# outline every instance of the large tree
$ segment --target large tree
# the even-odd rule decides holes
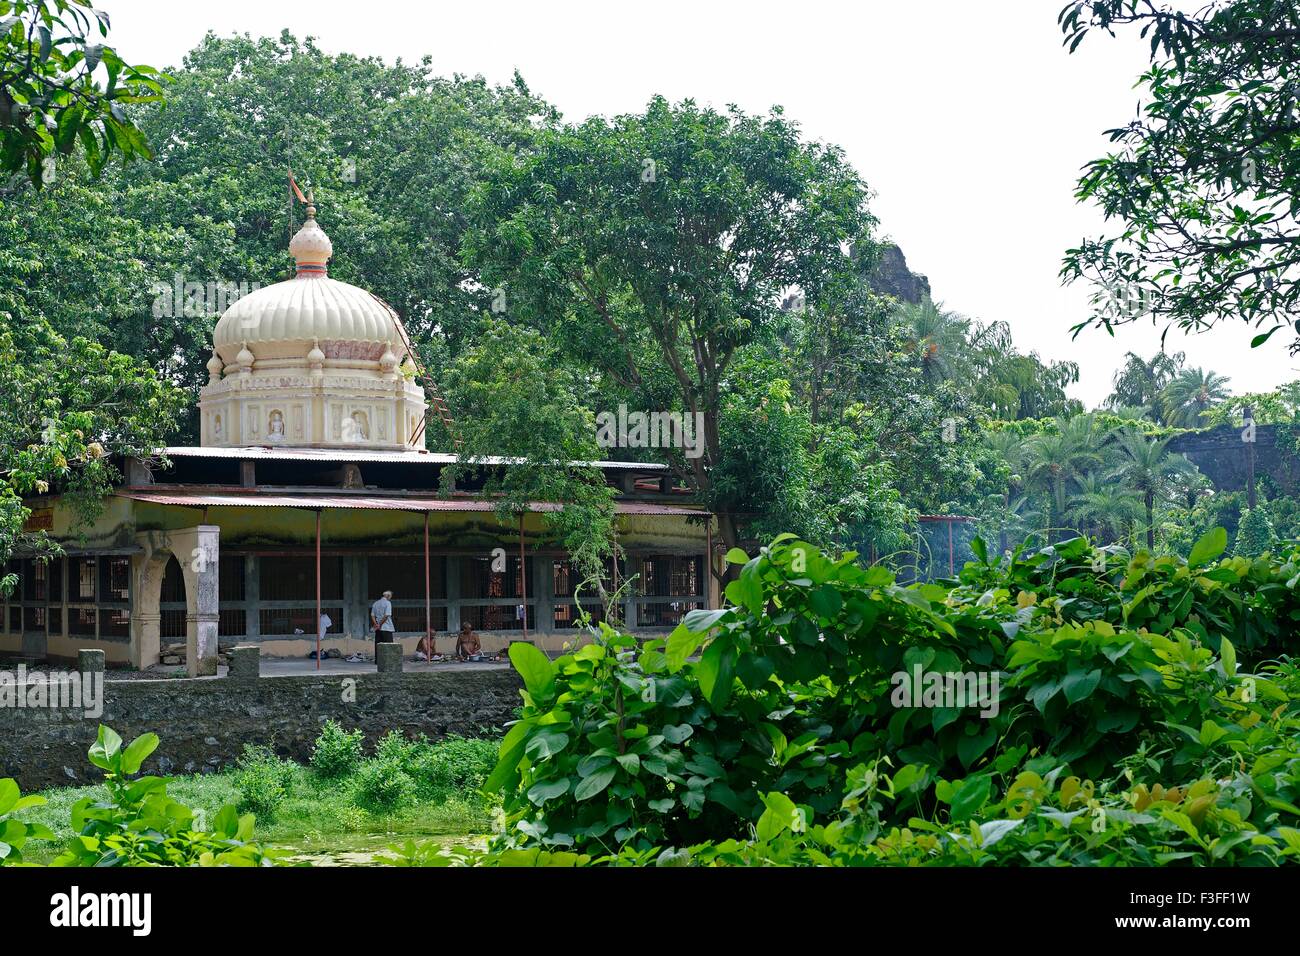
[[[476,200],[469,259],[499,293],[510,318],[540,327],[621,387],[641,410],[680,411],[703,420],[703,449],[698,458],[670,452],[669,461],[718,518],[721,540],[729,546],[739,542],[742,503],[723,499],[714,482],[725,452],[720,418],[731,365],[744,346],[774,338],[784,323],[782,297],[794,287],[811,303],[819,302],[852,268],[851,243],[866,240],[874,222],[866,209],[866,186],[837,149],[806,142],[780,111],[754,117],[734,108],[720,112],[686,101],[676,105],[656,97],[644,113],[591,120],[542,134],[532,153],[503,155]]]
[[[1300,7],[1284,0],[1212,0],[1193,14],[1157,0],[1074,0],[1061,11],[1060,23],[1071,52],[1092,32],[1135,27],[1150,44],[1150,67],[1138,81],[1144,95],[1137,117],[1108,132],[1114,149],[1088,166],[1077,187],[1077,198],[1096,202],[1115,229],[1068,252],[1061,272],[1068,281],[1083,278],[1098,282],[1097,314],[1079,326],[1112,327],[1144,317],[1189,331],[1201,331],[1225,320],[1243,320],[1261,328],[1256,345],[1280,328],[1293,327],[1300,336],[1300,162],[1300,80],[1295,71],[1300,41]]]
[[[551,122],[552,112],[519,80],[493,88],[480,78],[440,78],[426,61],[389,65],[377,59],[328,54],[286,33],[277,38],[206,37],[171,74],[166,105],[144,104],[132,114],[155,151],[154,161],[111,168],[95,183],[75,158],[61,164],[58,178],[38,195],[29,188],[0,199],[0,270],[28,308],[41,311],[61,335],[87,335],[110,348],[138,357],[195,395],[205,380],[211,332],[223,301],[212,295],[177,303],[170,291],[177,280],[196,283],[269,284],[292,274],[286,245],[299,215],[289,204],[288,169],[316,194],[321,220],[336,245],[331,275],[375,291],[401,313],[434,376],[474,335],[491,298],[460,260],[467,198],[490,151],[526,149],[535,127]],[[196,417],[188,415],[180,438],[196,438]],[[444,445],[449,438],[435,424],[429,440]]]
[[[0,178],[22,172],[36,188],[53,177],[53,157],[81,150],[96,175],[115,153],[125,160],[151,155],[146,140],[127,112],[131,104],[159,100],[162,76],[150,66],[128,64],[103,40],[109,34],[109,14],[79,0],[0,0]]]

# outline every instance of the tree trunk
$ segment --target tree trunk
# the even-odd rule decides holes
[[[1145,494],[1145,503],[1147,519],[1147,545],[1150,552],[1154,553],[1154,493],[1148,490]]]

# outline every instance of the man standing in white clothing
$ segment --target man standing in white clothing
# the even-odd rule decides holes
[[[393,642],[395,629],[392,617],[391,591],[384,591],[381,597],[373,603],[370,613],[375,642],[375,655],[376,661],[378,654],[378,643]]]

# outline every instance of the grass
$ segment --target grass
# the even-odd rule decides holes
[[[284,760],[277,765],[287,792],[271,814],[258,814],[254,837],[265,844],[323,856],[339,850],[373,850],[410,838],[446,837],[448,843],[464,843],[492,831],[495,806],[475,791],[477,780],[455,781],[455,786],[413,792],[390,812],[371,812],[356,806],[356,772],[337,779],[326,779],[308,767]],[[46,864],[61,852],[64,841],[73,835],[68,822],[72,805],[85,796],[99,798],[105,794],[101,785],[53,789],[41,792],[48,802],[20,813],[21,818],[46,825],[56,834],[56,840],[32,841],[23,849],[26,860]],[[240,769],[219,773],[174,777],[168,785],[168,794],[210,820],[223,805],[240,802]],[[457,752],[466,742],[455,741],[425,745],[426,753]]]

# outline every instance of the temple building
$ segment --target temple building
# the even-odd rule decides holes
[[[103,648],[110,663],[145,668],[159,663],[163,647],[183,643],[190,675],[216,674],[221,647],[257,642],[266,656],[305,657],[316,649],[318,621],[323,650],[370,652],[369,605],[385,590],[392,591],[397,638],[411,650],[427,629],[437,633],[437,651],[450,654],[461,622],[470,622],[488,652],[523,637],[552,652],[575,638],[579,600],[598,619],[595,593],[575,597],[574,578],[565,554],[550,544],[543,519],[556,503],[535,501],[519,523],[499,521],[480,481],[441,490],[442,472],[457,456],[426,451],[424,435],[429,403],[405,329],[394,311],[370,292],[327,276],[332,246],[309,203],[305,223],[289,243],[297,275],[239,298],[219,319],[200,403],[200,446],[165,448],[157,459],[119,461],[123,479],[92,524],[81,524],[71,504],[54,495],[29,499],[28,530],[43,530],[60,543],[66,556],[49,561],[15,555],[8,568],[21,577],[0,618],[0,656],[30,660],[73,661],[79,648]],[[706,566],[710,542],[708,515],[676,490],[662,465],[597,461],[617,495],[618,536],[627,558],[609,569],[611,582],[637,577],[621,608],[624,626],[637,634],[671,629],[691,609],[717,605],[717,592]]]

